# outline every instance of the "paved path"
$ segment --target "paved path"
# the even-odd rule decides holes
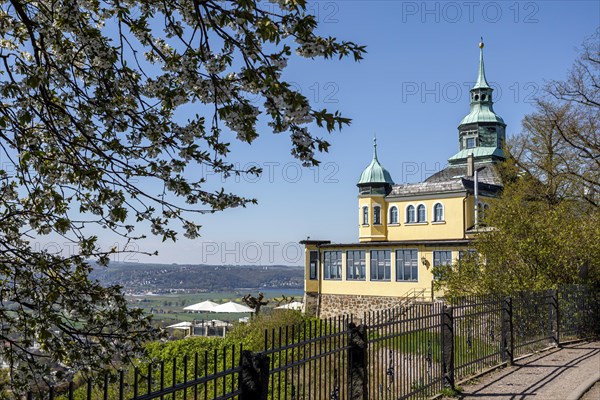
[[[496,400],[515,399],[560,400],[577,400],[595,382],[600,380],[600,342],[584,342],[565,346],[559,349],[555,349],[518,361],[512,366],[494,372],[478,379],[475,383],[462,385],[463,390],[460,399],[492,399]]]
[[[585,393],[585,395],[580,399],[583,400],[596,400],[600,399],[600,381],[598,381],[589,391]]]

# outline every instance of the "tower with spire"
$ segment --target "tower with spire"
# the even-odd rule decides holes
[[[462,119],[458,127],[459,135],[459,151],[447,160],[451,165],[466,164],[468,156],[472,154],[476,162],[491,162],[500,161],[506,158],[502,149],[505,141],[505,131],[506,125],[501,117],[494,112],[493,105],[493,90],[487,81],[485,73],[483,53],[484,44],[482,39],[479,44],[480,56],[477,80],[470,92],[470,113]]]
[[[357,184],[359,188],[360,194],[365,195],[371,194],[386,195],[391,191],[391,188],[394,183],[389,172],[382,166],[377,157],[377,146],[376,137],[373,138],[373,158],[371,162],[363,171]]]

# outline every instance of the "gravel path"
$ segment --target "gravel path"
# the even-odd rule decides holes
[[[460,399],[492,399],[496,400],[513,399],[566,400],[573,398],[573,394],[579,393],[596,380],[600,380],[600,342],[584,342],[565,346],[559,349],[555,349],[517,361],[514,365],[494,372],[479,379],[471,384],[462,385],[463,390]],[[600,397],[589,397],[590,400],[599,400]],[[592,392],[585,395],[595,396],[597,392]],[[576,395],[575,400],[580,397]]]

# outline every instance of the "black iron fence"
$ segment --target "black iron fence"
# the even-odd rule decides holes
[[[438,393],[445,387],[454,387],[456,381],[469,377],[492,366],[513,362],[515,358],[565,340],[597,336],[600,332],[600,295],[590,287],[570,286],[555,291],[524,293],[510,297],[490,296],[461,298],[449,304],[440,302],[408,304],[402,309],[364,314],[361,319],[351,316],[319,321],[311,321],[299,326],[289,326],[265,332],[263,352],[249,352],[240,345],[173,360],[166,366],[165,362],[151,362],[144,366],[96,378],[81,379],[62,386],[28,393],[26,399],[113,400],[191,399],[290,400],[389,399],[426,398]]]

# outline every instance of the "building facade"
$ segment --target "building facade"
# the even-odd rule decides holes
[[[323,318],[344,314],[361,315],[364,311],[391,309],[411,298],[433,299],[442,294],[433,292],[433,266],[456,263],[470,248],[470,243],[481,228],[479,220],[493,198],[498,196],[503,187],[496,165],[505,159],[504,147],[506,123],[493,111],[493,90],[486,80],[483,56],[483,43],[480,43],[480,56],[477,80],[470,92],[470,113],[461,120],[458,129],[458,152],[448,159],[448,166],[420,183],[410,184],[395,184],[390,173],[381,164],[377,155],[377,145],[374,140],[372,161],[362,173],[358,182],[358,241],[354,243],[332,243],[326,240],[305,240],[300,242],[305,246],[305,311]]]

